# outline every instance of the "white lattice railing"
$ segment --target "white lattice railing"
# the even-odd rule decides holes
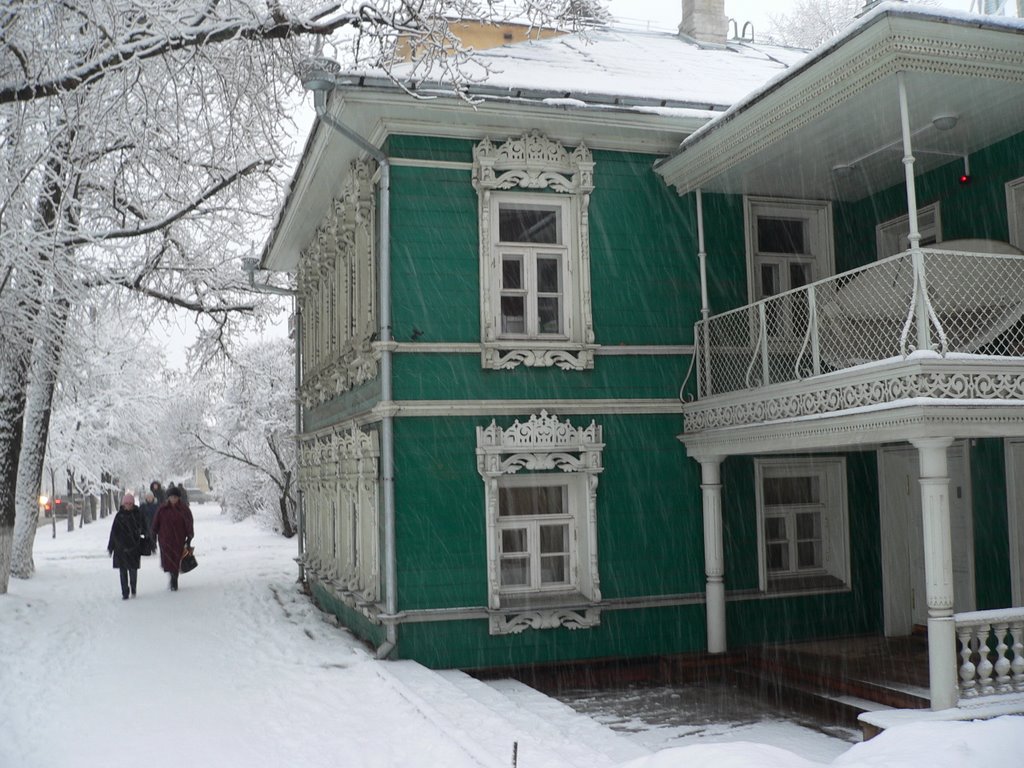
[[[1006,609],[954,614],[959,658],[960,699],[972,699],[985,696],[1016,693],[1024,693],[1024,608]]]
[[[1024,355],[1024,256],[982,254],[929,248],[903,253],[699,322],[695,329],[698,398],[797,380],[909,354],[921,348],[942,354],[961,353],[1014,357]]]

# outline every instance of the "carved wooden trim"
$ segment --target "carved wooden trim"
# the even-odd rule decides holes
[[[299,438],[299,481],[303,494],[306,519],[306,556],[320,577],[331,584],[339,592],[353,595],[366,604],[378,601],[380,594],[380,562],[378,540],[378,484],[380,452],[377,433],[364,431],[351,424],[328,432]]]
[[[595,340],[591,303],[589,213],[590,194],[594,187],[594,162],[590,150],[582,142],[573,151],[535,130],[497,145],[487,138],[474,146],[472,182],[478,193],[480,252],[482,367],[490,369],[510,369],[523,365],[529,367],[559,367],[565,370],[593,369]],[[569,285],[565,289],[568,339],[554,347],[531,340],[500,339],[497,324],[497,285],[499,267],[492,243],[491,220],[494,192],[504,190],[545,190],[572,197],[567,224]]]
[[[513,606],[503,610],[501,600],[497,532],[499,528],[498,508],[499,478],[524,471],[577,473],[584,476],[585,488],[573,512],[575,529],[577,578],[575,588],[580,591],[566,596],[577,601],[582,596],[588,602],[599,603],[601,599],[597,551],[596,495],[599,475],[602,471],[602,428],[592,421],[586,427],[577,427],[543,411],[525,422],[515,421],[509,428],[502,428],[494,421],[486,427],[477,427],[477,466],[485,486],[485,511],[488,559],[487,570],[491,634],[518,633],[527,628],[547,628],[561,626],[576,628],[595,626],[599,623],[600,609],[592,608],[583,612],[554,605],[542,608],[518,609]]]
[[[312,408],[377,376],[380,352],[372,347],[377,325],[376,260],[374,245],[375,202],[371,166],[366,162],[354,161],[338,197],[321,223],[309,247],[301,254],[298,273],[298,286],[304,337],[303,383],[301,397],[303,407]]]

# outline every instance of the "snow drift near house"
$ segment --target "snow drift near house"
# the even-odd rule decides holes
[[[970,766],[1001,766],[1018,765],[1024,752],[1024,716],[1005,716],[986,721],[907,724],[888,730],[871,740],[854,746],[830,763],[809,761],[786,750],[766,745],[743,743],[698,745],[667,750],[629,762],[622,768],[826,768],[963,768]]]
[[[1004,717],[993,721],[899,726],[868,743],[855,746],[831,763],[813,762],[778,747],[750,743],[700,744],[644,756],[646,749],[512,680],[490,687],[457,672],[434,673],[412,662],[378,662],[346,632],[325,619],[295,587],[294,542],[259,529],[253,522],[230,523],[213,504],[195,507],[198,571],[181,576],[181,592],[170,593],[155,557],[144,558],[137,599],[121,601],[117,574],[105,550],[111,519],[101,520],[73,533],[40,528],[36,544],[37,576],[27,581],[14,579],[0,602],[0,768],[204,768],[282,768],[434,768],[508,767],[513,741],[519,744],[519,768],[599,768],[623,764],[633,768],[877,768],[950,768],[969,765],[1011,765],[1024,751],[1024,717]]]

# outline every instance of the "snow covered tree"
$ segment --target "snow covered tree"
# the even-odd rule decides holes
[[[200,448],[214,479],[215,491],[225,511],[235,520],[254,516],[289,538],[295,533],[297,460],[293,437],[295,424],[294,353],[292,344],[286,338],[258,342],[241,351],[207,391],[208,404],[205,427],[195,430],[191,437]]]
[[[812,49],[838,34],[850,23],[865,6],[864,0],[796,0],[793,4],[793,10],[788,13],[768,15],[769,23],[766,40],[772,43]],[[918,5],[938,5],[937,0],[913,0]]]
[[[265,229],[276,207],[278,186],[294,155],[287,116],[297,95],[292,74],[298,62],[324,45],[347,46],[354,61],[391,69],[397,36],[414,37],[428,53],[413,68],[441,63],[441,74],[457,84],[471,55],[447,34],[446,14],[526,18],[537,24],[570,24],[578,13],[576,4],[553,0],[529,0],[497,6],[487,0],[440,0],[418,3],[388,0],[375,4],[300,0],[63,0],[22,0],[0,9],[0,312],[0,594],[5,593],[16,510],[15,491],[32,350],[38,338],[62,339],[61,314],[41,311],[55,301],[68,310],[91,306],[99,297],[142,306],[156,302],[193,311],[206,321],[202,340],[210,354],[228,347],[239,314],[258,312],[268,300],[246,294],[236,260],[251,249],[253,233]],[[119,288],[121,297],[110,299],[104,288]]]

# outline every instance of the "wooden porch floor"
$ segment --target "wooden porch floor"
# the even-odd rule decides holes
[[[744,650],[750,673],[747,677],[759,687],[762,694],[782,698],[802,697],[811,700],[829,701],[861,710],[884,707],[907,708],[926,708],[930,706],[927,637],[915,635],[909,637],[889,638],[878,636],[853,637],[761,646]]]

